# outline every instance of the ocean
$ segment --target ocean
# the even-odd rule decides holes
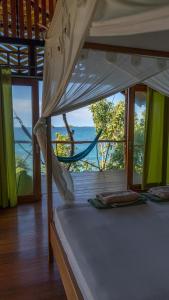
[[[17,161],[21,159],[26,164],[30,174],[31,172],[32,174],[32,145],[30,144],[23,143],[23,141],[30,141],[29,137],[23,132],[22,128],[18,127],[14,127],[15,148],[15,154]],[[74,132],[74,140],[77,141],[89,140],[91,141],[95,138],[96,134],[96,131],[94,127],[71,127],[71,128]],[[56,128],[52,128],[52,140],[56,140],[56,133],[61,133],[59,134],[66,135],[67,133],[66,128],[62,127],[58,127]],[[96,146],[89,154],[86,158],[89,161],[97,164]],[[80,152],[84,150],[90,144],[79,144],[75,145],[75,154]],[[27,128],[28,132],[32,135],[32,129],[28,127]],[[22,141],[22,143],[20,142],[18,141]]]

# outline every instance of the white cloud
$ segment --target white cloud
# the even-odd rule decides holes
[[[15,98],[13,101],[13,109],[15,113],[16,113],[18,117],[20,117],[23,122],[25,126],[30,127],[32,126],[32,114],[31,101],[26,99],[21,99],[23,100],[17,99]],[[15,121],[15,126],[17,126],[19,125],[18,121]]]
[[[67,113],[67,119],[69,124],[73,126],[84,126],[82,127],[89,126],[94,126],[92,115],[88,107],[83,107],[85,108],[78,109],[74,111]],[[53,126],[57,127],[61,127],[65,125],[64,124],[63,121],[62,116],[52,117],[52,122]]]

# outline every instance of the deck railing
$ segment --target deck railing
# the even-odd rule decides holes
[[[111,167],[111,157],[113,154],[113,150],[117,149],[117,145],[121,146],[120,155],[121,165],[124,166],[125,164],[125,150],[126,140],[116,140],[102,139],[98,141],[97,142],[97,143],[93,150],[84,159],[78,162],[64,165],[73,171],[80,171],[89,170],[87,171],[95,170],[99,170],[110,169]],[[62,141],[61,141],[52,140],[53,147],[56,155],[60,155],[57,152],[57,146],[62,145],[71,146],[71,144],[75,144],[74,150],[75,154],[82,151],[83,150],[83,146],[84,144],[84,149],[93,141],[89,140],[69,141],[66,140]],[[15,145],[25,145],[28,153],[28,150],[27,145],[31,145],[31,142],[26,140],[15,140]],[[32,153],[29,154],[32,155]]]
[[[126,164],[126,139],[118,140],[100,139],[94,148],[88,156],[82,160],[78,162],[73,163],[64,165],[71,171],[86,171],[84,170],[91,171],[99,171],[116,168],[117,169],[121,169],[125,168]],[[52,140],[52,144],[56,155],[57,155],[57,146],[62,145],[71,146],[71,144],[75,144],[74,152],[76,154],[80,152],[86,148],[92,141],[90,140],[69,141],[65,140],[61,141]],[[144,149],[144,145],[140,144],[135,144],[133,149],[134,151],[134,158],[133,156],[134,164],[134,171],[141,173],[143,162]],[[23,147],[23,157],[27,158],[29,153],[30,148],[30,154],[29,158],[33,157],[32,156],[32,150],[31,141],[23,140],[15,140],[15,146],[20,145],[21,151]],[[43,166],[43,172],[45,168],[43,161],[43,157],[41,161]],[[24,156],[24,147],[26,151]],[[18,151],[18,157],[20,154]],[[17,156],[17,149],[16,154]],[[70,149],[67,150],[70,151]]]
[[[71,141],[54,141],[54,140],[50,142],[53,144],[89,144],[93,142],[92,140],[87,140]],[[125,140],[113,140],[101,139],[103,140],[98,140],[97,143],[123,143],[127,141]],[[19,143],[28,144],[32,143],[30,141],[22,140],[15,140],[15,143]]]
[[[126,140],[115,140],[105,139],[102,139],[98,140],[96,145],[93,150],[89,153],[87,157],[80,161],[69,165],[68,168],[73,171],[85,171],[83,170],[94,171],[98,170],[101,171],[106,169],[110,169],[115,165],[112,160],[112,162],[111,162],[114,150],[121,145],[120,155],[121,167],[123,168],[125,164],[125,148]],[[57,146],[60,145],[70,145],[74,144],[75,145],[75,149],[74,150],[75,154],[83,150],[81,145],[84,145],[84,149],[93,141],[89,140],[81,140],[79,141],[52,141],[55,151],[56,154],[57,152]]]

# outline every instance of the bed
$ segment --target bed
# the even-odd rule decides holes
[[[120,208],[104,210],[98,210],[85,203],[81,203],[70,206],[61,206],[54,209],[53,227],[52,231],[57,231],[57,235],[64,251],[66,262],[69,266],[78,294],[78,299],[91,300],[107,300],[111,299],[116,300],[128,299],[133,300],[153,300],[158,299],[168,300],[169,290],[169,260],[167,260],[169,249],[169,203],[161,204],[156,204],[149,202],[149,203],[131,207]],[[65,289],[69,289],[66,284]],[[58,252],[56,255],[58,260]]]
[[[149,203],[142,206],[99,211],[87,205],[72,204],[74,199],[74,187],[71,175],[55,158],[51,145],[51,116],[63,114],[90,104],[140,83],[145,84],[169,97],[169,45],[168,41],[169,23],[169,8],[168,1],[136,0],[128,1],[104,0],[58,0],[52,22],[46,36],[44,74],[44,85],[41,117],[34,129],[47,166],[48,224],[49,256],[50,261],[55,257],[63,282],[68,300],[125,300],[142,300],[169,299],[169,262],[168,258],[169,248],[168,238],[169,234],[169,207],[167,203],[163,206]],[[64,203],[70,203],[53,211],[52,192],[52,174]],[[128,147],[129,151],[133,146],[130,139],[132,132],[128,132]]]

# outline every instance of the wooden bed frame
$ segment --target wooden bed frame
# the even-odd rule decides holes
[[[53,255],[56,261],[62,280],[68,300],[83,300],[83,298],[72,271],[66,255],[56,230],[55,224],[52,221],[50,224],[50,244],[52,249]]]
[[[84,300],[72,271],[65,252],[57,232],[57,230],[53,221],[53,210],[52,187],[52,171],[51,138],[51,118],[48,116],[47,121],[46,150],[46,156],[47,178],[47,198],[48,220],[48,239],[49,259],[49,263],[53,263],[53,258],[56,261],[65,290],[66,294],[68,300]]]
[[[47,198],[48,220],[48,235],[49,263],[52,263],[54,257],[57,264],[61,277],[65,290],[68,300],[84,300],[75,278],[72,271],[66,255],[61,242],[58,235],[57,230],[54,224],[53,219],[53,212],[52,189],[52,166],[51,143],[51,116],[46,119],[47,130],[46,141],[46,156],[47,178]],[[97,50],[104,51],[126,53],[131,54],[135,54],[146,55],[154,57],[169,57],[169,52],[163,51],[144,49],[133,48],[101,44],[93,43],[85,43],[84,48]]]

